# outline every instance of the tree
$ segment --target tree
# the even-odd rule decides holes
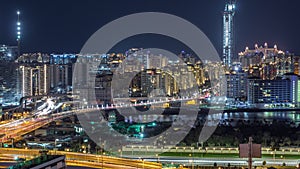
[[[284,140],[284,143],[289,146],[291,145],[291,139],[288,137],[287,136]]]
[[[197,148],[197,143],[192,143],[191,146],[195,148]]]
[[[270,132],[264,132],[263,137],[264,146],[267,146],[268,142],[269,138],[270,140],[270,134],[271,136]]]
[[[285,145],[282,141],[280,144],[279,142],[279,146],[282,147]]]
[[[270,143],[271,148],[274,149],[274,148],[276,144],[276,143],[273,139]]]

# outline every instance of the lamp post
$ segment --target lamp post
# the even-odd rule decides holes
[[[275,162],[275,151],[271,152],[271,154],[273,155],[273,159]]]
[[[80,151],[82,151],[82,153],[84,153],[84,149],[85,147],[86,146],[82,145]]]
[[[131,154],[133,157],[133,146],[131,146],[132,153]]]
[[[191,159],[187,161],[190,163],[188,164],[192,166],[192,160]]]
[[[139,163],[140,162],[135,163],[137,164],[137,169],[139,168]],[[141,157],[139,157],[138,160],[139,161],[141,160]]]
[[[120,154],[120,157],[122,157],[122,150],[120,149],[118,150]]]
[[[90,154],[90,151],[91,147],[89,143],[87,147],[88,148],[88,152],[86,152]]]
[[[59,139],[55,139],[54,146],[55,154],[56,156],[57,145],[57,141],[59,141]]]
[[[105,154],[105,152],[103,152],[102,155],[102,169],[104,164],[103,157]]]
[[[142,168],[144,169],[144,159],[140,157],[139,156],[139,160],[143,161],[142,162]],[[137,167],[138,169],[138,164]]]
[[[192,169],[194,169],[193,162],[193,157],[192,154],[189,154],[190,158],[191,156],[192,158],[188,161],[191,162]]]

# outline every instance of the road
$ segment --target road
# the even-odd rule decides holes
[[[5,125],[0,125],[1,130],[0,133],[1,136],[0,140],[2,143],[6,143],[11,141],[11,139],[14,139],[14,141],[17,141],[22,139],[22,136],[43,126],[46,125],[51,122],[62,118],[67,117],[74,114],[73,112],[63,112],[61,113],[49,116],[44,116],[36,118],[21,119],[13,121],[9,123],[3,124]]]
[[[158,162],[165,163],[169,163],[189,165],[194,164],[192,165],[209,166],[214,166],[214,163],[217,163],[218,166],[226,166],[230,163],[231,166],[246,166],[248,165],[247,160],[249,159],[243,158],[223,158],[217,157],[213,158],[187,157],[158,157],[160,158],[154,157],[156,158],[150,157],[143,157],[145,160],[155,162],[160,161]],[[271,158],[254,158],[253,161],[253,166],[262,166],[263,161],[266,161],[267,166],[282,166],[284,162],[287,166],[295,166],[300,163],[300,159],[275,159],[275,160]]]
[[[126,99],[128,102],[124,101],[125,98],[117,100],[115,104],[108,106],[109,105],[104,106],[92,105],[84,107],[74,110],[59,112],[55,111],[59,108],[64,104],[77,103],[77,101],[71,101],[59,103],[55,104],[51,99],[47,99],[47,101],[34,112],[33,112],[31,116],[16,120],[9,121],[3,124],[0,124],[1,131],[0,132],[0,142],[5,143],[11,142],[11,140],[18,141],[22,139],[22,136],[43,126],[48,124],[53,121],[67,117],[75,114],[82,113],[86,113],[97,110],[101,111],[102,110],[118,109],[122,108],[126,108],[134,106],[153,105],[161,105],[164,103],[171,101],[181,101],[183,102],[191,100],[195,100],[197,98],[190,98],[187,97],[183,98],[167,98],[163,99],[159,98],[155,98],[144,103],[143,102],[139,103],[128,103],[131,97]]]
[[[56,151],[49,151],[49,154],[65,155],[66,159],[67,165],[76,166],[86,167],[101,168],[105,168],[109,169],[114,168],[132,168],[155,169],[159,169],[163,167],[160,163],[152,162],[141,160],[134,160],[130,159],[99,155],[89,154],[78,153],[74,152]],[[31,149],[24,149],[4,148],[0,148],[0,159],[2,155],[3,156],[9,157],[10,156],[14,158],[17,157],[27,158],[29,159],[39,155],[39,150]]]
[[[226,166],[230,163],[231,166],[247,166],[247,159],[243,158],[214,158],[180,157],[143,157],[144,161],[139,160],[139,158],[135,158],[134,160],[130,159],[121,158],[105,156],[89,154],[76,153],[72,152],[55,151],[50,151],[51,154],[61,154],[66,155],[67,165],[70,166],[77,166],[93,168],[102,168],[102,166],[105,168],[142,168],[154,168],[161,168],[161,164],[155,162],[165,163],[169,163],[180,164],[188,166],[194,165],[209,166],[213,166],[215,162],[219,166]],[[25,158],[23,157],[33,158],[34,156],[39,154],[38,150],[11,149],[6,149],[0,148],[0,155],[1,153],[0,159],[7,159],[7,163],[17,156]],[[299,159],[283,159],[261,158],[255,158],[253,161],[253,166],[262,166],[263,161],[266,161],[267,166],[282,166],[284,162],[288,166],[296,166],[300,161]],[[1,164],[6,160],[2,160]]]

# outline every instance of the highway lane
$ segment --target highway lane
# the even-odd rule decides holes
[[[19,121],[12,123],[8,124],[10,125],[1,126],[1,129],[0,134],[4,134],[0,140],[0,141],[4,143],[7,142],[11,142],[9,141],[13,138],[16,142],[17,141],[22,139],[22,135],[24,135],[41,127],[51,122],[62,118],[67,117],[75,113],[72,112],[70,111],[68,112],[63,112],[58,114],[54,114],[51,116],[47,116],[35,118],[31,118],[27,120]]]
[[[162,163],[167,163],[184,164],[188,165],[192,163],[195,165],[208,166],[214,166],[214,163],[217,163],[218,166],[228,166],[228,162],[232,166],[246,166],[248,165],[247,160],[249,159],[245,158],[219,158],[221,157],[214,158],[210,158],[190,157],[168,157],[164,156],[156,157],[152,157],[140,156],[144,159],[148,161],[156,162],[158,161]],[[262,158],[254,158],[253,161],[253,166],[262,166],[263,161],[266,161],[267,166],[282,166],[284,162],[287,166],[295,166],[300,163],[300,159],[282,159]],[[133,157],[129,157],[127,158],[131,158]],[[139,158],[134,158],[137,159]]]
[[[215,162],[219,166],[227,166],[229,162],[231,166],[247,166],[247,159],[243,158],[211,158],[189,157],[169,157],[161,156],[157,157],[141,156],[139,158],[128,156],[121,158],[105,156],[90,154],[77,153],[73,152],[54,151],[50,151],[51,154],[62,154],[66,155],[67,162],[71,165],[91,167],[93,165],[100,168],[103,166],[109,168],[117,168],[126,166],[126,168],[159,168],[162,166],[155,162],[165,163],[169,163],[190,165],[213,166]],[[267,166],[282,166],[284,162],[288,166],[295,166],[300,163],[300,159],[283,159],[261,158],[255,158],[252,166],[262,166],[263,161],[266,161]],[[7,149],[1,148],[0,153],[7,156],[10,154],[24,156],[30,156],[31,158],[39,154],[38,150],[12,149]],[[139,160],[144,158],[144,161]],[[154,162],[156,163],[149,163]]]
[[[135,168],[154,169],[158,169],[162,168],[161,164],[160,163],[145,161],[122,158],[109,156],[105,156],[90,154],[86,154],[73,152],[55,151],[49,150],[49,154],[66,155],[67,164],[79,166],[83,166],[90,167],[95,166],[100,168],[100,167],[104,166],[104,168]],[[0,148],[0,154],[8,156],[9,155],[10,155],[15,158],[15,157],[32,158],[39,155],[39,150],[33,149],[25,149],[5,148]]]
[[[23,139],[21,136],[37,129],[51,122],[75,114],[82,113],[86,113],[91,111],[100,110],[106,110],[120,108],[127,108],[133,106],[140,106],[150,104],[161,104],[170,101],[187,101],[197,99],[195,98],[191,98],[185,97],[187,98],[181,98],[177,99],[173,98],[169,99],[161,100],[158,99],[151,102],[131,104],[125,104],[121,103],[113,105],[102,107],[91,105],[84,108],[62,112],[58,112],[54,113],[56,109],[60,107],[66,103],[73,103],[69,101],[67,102],[58,103],[56,106],[52,100],[48,98],[47,106],[42,106],[38,111],[33,113],[38,117],[35,117],[32,116],[16,120],[11,121],[0,125],[1,130],[0,135],[1,135],[0,140],[2,143],[9,142],[13,139],[16,141]],[[130,99],[129,97],[125,99]],[[73,102],[76,103],[78,102],[76,101]]]

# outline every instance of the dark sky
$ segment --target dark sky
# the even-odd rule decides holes
[[[22,45],[22,52],[71,53],[78,53],[85,42],[90,36],[102,26],[107,23],[122,16],[139,12],[163,12],[173,14],[183,18],[191,22],[200,28],[210,39],[220,54],[222,43],[222,12],[226,0],[119,0],[15,0],[1,0],[0,11],[0,44],[15,45],[15,38],[16,10],[20,9],[23,30]],[[245,46],[253,47],[256,42],[262,45],[266,41],[270,45],[277,44],[280,49],[300,54],[300,19],[299,0],[238,0],[237,11],[235,17],[236,45],[237,52],[244,50]],[[156,37],[148,37],[144,40],[138,40],[132,39],[120,44],[114,49],[118,52],[123,52],[129,47],[153,47],[153,44],[163,47],[167,44],[172,48],[178,48],[178,46],[168,43],[164,43]]]

